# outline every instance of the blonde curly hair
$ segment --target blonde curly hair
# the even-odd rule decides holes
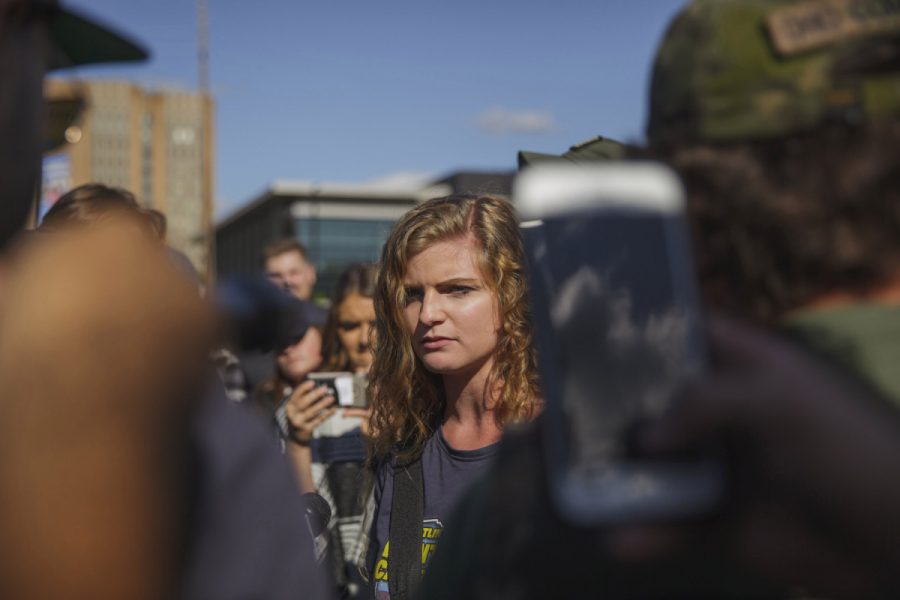
[[[437,242],[472,236],[479,250],[478,263],[486,284],[495,293],[500,326],[493,364],[487,380],[486,390],[498,390],[493,407],[499,424],[531,419],[539,401],[536,360],[533,346],[522,240],[515,211],[509,201],[493,196],[455,195],[426,201],[407,212],[394,227],[384,246],[375,290],[376,334],[373,365],[370,374],[371,417],[370,422],[370,459],[376,463],[393,454],[400,460],[410,460],[420,455],[426,441],[440,424],[446,402],[441,376],[428,371],[414,353],[411,336],[402,318],[405,299],[404,277],[411,258]]]

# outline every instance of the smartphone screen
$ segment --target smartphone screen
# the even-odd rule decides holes
[[[368,381],[366,376],[347,372],[321,372],[309,374],[309,378],[317,382],[317,385],[323,385],[328,389],[328,393],[336,398],[338,406],[350,408],[366,408],[368,404],[367,387]]]
[[[630,437],[638,424],[661,416],[669,407],[681,384],[704,371],[706,356],[684,218],[682,190],[673,174],[660,165],[640,163],[596,166],[556,166],[525,171],[516,183],[516,200],[525,220],[522,225],[528,262],[542,390],[548,407],[543,422],[551,487],[561,512],[575,522],[598,524],[693,514],[711,508],[722,489],[717,460],[664,461],[643,459],[631,453]]]

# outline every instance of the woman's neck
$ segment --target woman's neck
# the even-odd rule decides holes
[[[442,431],[445,439],[451,447],[461,450],[471,450],[481,448],[498,441],[502,434],[502,425],[496,421],[493,406],[496,392],[487,392],[488,377],[492,363],[488,361],[475,372],[468,374],[443,375],[443,380],[446,397],[446,409],[442,425]]]

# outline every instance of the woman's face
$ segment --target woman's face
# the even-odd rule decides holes
[[[477,262],[477,250],[473,239],[469,236],[435,243],[409,260],[404,280],[406,303],[404,309],[405,324],[410,332],[415,353],[429,370],[442,375],[459,374],[473,374],[492,363],[492,358],[498,339],[499,320],[495,293],[487,286]]]
[[[357,293],[352,293],[345,297],[337,308],[336,316],[338,322],[337,330],[341,345],[346,352],[350,362],[351,369],[356,372],[361,373],[367,372],[373,361],[372,349],[375,321],[375,312],[373,299],[361,295]]]
[[[279,353],[276,360],[278,368],[283,377],[295,384],[302,382],[308,374],[314,371],[320,364],[322,360],[321,352],[322,348],[322,334],[314,327],[309,327],[303,337],[294,344],[287,347]]]

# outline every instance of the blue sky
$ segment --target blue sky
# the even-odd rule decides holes
[[[217,214],[226,214],[249,200],[276,179],[359,182],[413,174],[441,175],[459,169],[512,169],[518,149],[560,153],[575,143],[599,134],[624,140],[641,140],[651,60],[666,24],[685,2],[677,0],[560,0],[538,3],[517,1],[346,0],[339,2],[209,0],[210,82],[216,101],[216,184]],[[128,79],[150,86],[196,87],[196,9],[193,0],[68,0],[67,4],[132,34],[153,51],[152,60],[139,66],[82,68],[68,75]]]

